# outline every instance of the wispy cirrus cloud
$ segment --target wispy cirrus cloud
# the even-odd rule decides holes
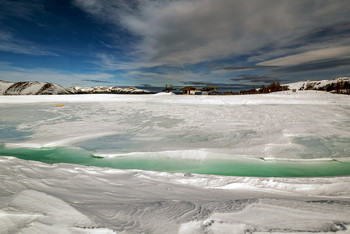
[[[267,76],[251,75],[241,75],[239,76],[230,80],[235,81],[247,81],[255,83],[264,83],[281,82],[286,80],[276,77]]]
[[[6,18],[9,17],[13,17],[25,19],[30,20],[36,13],[40,12],[44,12],[44,1],[40,0],[31,1],[21,0],[14,1],[12,0],[0,0],[0,19]]]
[[[17,30],[8,23],[14,21],[21,20],[18,22],[29,22],[32,24],[43,24],[40,22],[35,22],[35,17],[39,14],[45,14],[45,10],[44,1],[40,0],[33,1],[17,0],[19,1],[4,0],[0,0],[0,27],[2,28],[0,31],[0,51],[18,54],[35,55],[58,56],[58,54],[49,49],[44,47],[38,43],[25,39],[20,35],[23,30]]]
[[[256,65],[252,66],[230,66],[222,67],[215,70],[226,70],[239,71],[250,70],[257,69],[261,69],[276,68],[276,66],[262,65]]]
[[[208,87],[213,86],[224,88],[246,88],[250,85],[245,84],[229,83],[215,82],[197,81],[186,81],[181,83],[185,85]]]
[[[350,56],[350,45],[348,46],[336,47],[319,49],[315,50],[307,51],[305,52],[292,55],[285,56],[274,59],[261,62],[256,65],[261,66],[293,66],[295,65],[313,61],[325,59],[340,58],[346,57]]]
[[[83,73],[68,73],[52,69],[42,68],[39,67],[35,68],[26,68],[18,67],[8,63],[0,62],[0,80],[15,82],[20,81],[36,81],[57,83],[64,86],[71,86],[72,84],[81,85],[85,85],[87,82],[83,80],[92,80],[105,81],[114,77],[114,75],[106,73],[85,74]]]
[[[342,46],[340,47],[334,47],[318,49],[295,54],[292,55],[284,56],[258,63],[257,66],[275,66],[271,73],[295,73],[317,71],[328,69],[333,69],[344,66],[350,66],[350,46]]]
[[[321,25],[321,26],[311,30],[302,36],[295,39],[289,44],[285,45],[293,48],[313,44],[318,44],[327,43],[332,45],[334,42],[339,45],[349,43],[350,39],[349,40],[350,34],[350,22],[348,21],[332,24]]]
[[[153,67],[161,65],[160,63],[143,62],[137,61],[130,61],[122,60],[115,56],[111,54],[104,53],[100,53],[96,55],[97,61],[93,62],[106,70],[130,70],[144,68]]]
[[[1,31],[0,29],[0,51],[8,52],[13,53],[19,54],[38,55],[54,56],[58,56],[58,54],[42,47],[42,46],[38,45],[35,43],[25,40],[19,38],[12,33],[7,31]]]
[[[81,81],[85,81],[95,83],[108,84],[115,83],[117,82],[106,81],[100,80],[88,79],[84,79]]]
[[[278,73],[282,74],[285,73],[298,73],[303,72],[320,71],[329,69],[333,69],[345,66],[350,66],[350,55],[349,57],[341,58],[324,59],[320,60],[316,60],[308,62],[298,64],[289,66],[281,67],[273,70],[274,73]]]

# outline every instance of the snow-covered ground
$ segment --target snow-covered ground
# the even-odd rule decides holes
[[[0,160],[0,186],[1,190],[0,208],[0,233],[177,233],[267,233],[306,233],[310,232],[325,233],[333,232],[348,233],[350,226],[350,177],[320,178],[270,178],[224,177],[208,175],[194,175],[139,171],[131,171],[62,164],[51,165],[3,156]]]
[[[331,232],[350,233],[350,177],[268,178],[203,175],[135,170],[126,170],[58,163],[50,165],[35,161],[28,161],[13,157],[0,157],[0,233],[221,233],[327,233]],[[262,95],[226,96],[122,95],[0,96],[0,138],[5,148],[34,147],[72,147],[90,152],[96,156],[111,157],[127,157],[131,156],[179,158],[185,162],[200,161],[220,155],[233,160],[237,158],[277,160],[318,161],[336,159],[348,164],[350,156],[350,96],[313,91],[301,91],[296,93],[286,92]]]

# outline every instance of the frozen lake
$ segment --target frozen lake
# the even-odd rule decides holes
[[[296,94],[292,93],[248,96],[191,96],[153,95],[87,95],[44,97],[35,96],[25,97],[3,97],[0,119],[1,143],[0,154],[51,163],[60,162],[125,169],[132,169],[244,176],[329,176],[350,174],[349,154],[350,150],[350,108],[347,97],[322,93],[308,92]]]
[[[343,233],[349,232],[350,184],[350,96],[311,91],[294,93],[288,92],[264,95],[224,96],[121,95],[27,96],[0,96],[0,103],[0,189],[0,232],[9,233],[18,232],[29,233],[67,231],[71,233],[220,233],[224,232],[245,233],[277,233],[314,232],[325,233],[332,231]]]

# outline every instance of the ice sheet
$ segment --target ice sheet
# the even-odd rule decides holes
[[[349,157],[350,147],[350,97],[346,95],[337,95],[313,91],[306,91],[296,93],[288,92],[264,95],[222,96],[190,96],[124,95],[95,95],[10,97],[6,96],[0,97],[1,109],[0,117],[1,139],[8,146],[46,147],[71,145],[89,150],[93,153],[108,155],[141,152],[184,151],[194,152],[198,150],[250,157],[304,159]],[[55,106],[62,103],[64,107]]]

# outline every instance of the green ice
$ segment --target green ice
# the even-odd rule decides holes
[[[104,167],[120,169],[132,169],[173,172],[190,173],[207,174],[231,176],[272,177],[309,177],[332,176],[339,176],[350,175],[350,162],[342,162],[335,160],[311,161],[266,161],[258,159],[238,159],[234,157],[232,159],[223,159],[211,157],[202,160],[162,157],[152,157],[151,152],[149,156],[126,156],[121,157],[105,158],[93,156],[91,152],[80,149],[59,147],[42,148],[38,149],[32,148],[8,148],[4,146],[0,146],[0,156],[11,156],[26,160],[33,160],[51,164],[58,163],[64,163],[77,164],[89,166]]]

